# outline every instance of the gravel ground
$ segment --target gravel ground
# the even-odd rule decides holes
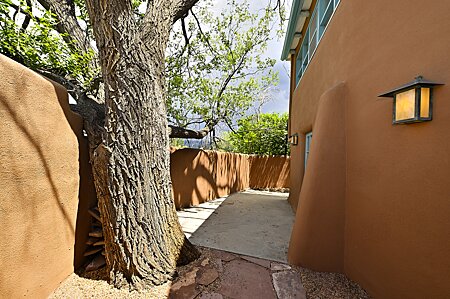
[[[171,285],[171,282],[153,288],[144,292],[130,291],[127,289],[117,289],[108,284],[106,280],[107,274],[104,268],[99,270],[87,273],[75,273],[68,277],[49,297],[50,299],[61,298],[154,298],[163,299],[168,297]],[[299,270],[303,287],[305,288],[308,299],[368,299],[372,298],[357,284],[348,279],[344,274],[317,272],[304,268],[300,268],[294,267]],[[178,276],[184,276],[195,267],[199,267],[201,261],[205,259],[214,260],[214,255],[210,249],[199,247],[202,253],[202,257],[198,260],[188,265],[177,268]],[[206,288],[210,291],[214,291],[217,287],[215,282]]]
[[[127,289],[117,289],[110,285],[106,280],[107,274],[104,268],[97,271],[86,273],[80,273],[78,274],[74,273],[65,280],[49,297],[50,299],[63,298],[112,298],[116,299],[127,298],[137,299],[144,298],[155,298],[160,299],[167,298],[170,288],[171,282],[153,288],[144,292],[130,291]]]
[[[368,299],[372,298],[369,294],[356,283],[347,278],[344,274],[317,272],[304,268],[300,268],[300,273],[303,286],[306,291],[308,299]]]

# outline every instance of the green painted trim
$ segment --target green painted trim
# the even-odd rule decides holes
[[[301,7],[303,6],[304,0],[293,0],[291,8],[290,14],[287,31],[285,37],[283,49],[281,57],[281,60],[287,60],[290,51],[290,47],[292,43],[294,36],[296,28],[296,24],[301,11]]]

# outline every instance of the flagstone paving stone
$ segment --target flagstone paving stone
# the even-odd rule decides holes
[[[298,271],[292,270],[286,270],[288,271],[283,271],[272,273],[273,283],[278,299],[284,298],[299,299],[306,299],[306,294],[300,279],[300,275]]]
[[[202,254],[202,258],[187,266],[179,268],[178,278],[173,282],[169,298],[178,299],[194,298],[199,299],[249,299],[253,298],[262,299],[306,298],[305,290],[303,288],[300,279],[300,272],[296,269],[284,264],[254,257],[246,256],[209,248],[199,247]]]

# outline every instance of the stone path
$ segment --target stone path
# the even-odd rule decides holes
[[[301,282],[299,270],[283,263],[231,253],[224,251],[201,247],[202,257],[194,263],[178,269],[179,275],[172,285],[170,291],[169,298],[178,299],[189,299],[193,298],[202,299],[253,299],[278,299],[293,298],[306,299],[306,294]]]
[[[184,232],[193,244],[271,260],[286,262],[287,251],[292,227],[294,220],[294,214],[287,200],[288,193],[249,190],[233,194],[225,198],[221,198],[179,211],[178,216]]]

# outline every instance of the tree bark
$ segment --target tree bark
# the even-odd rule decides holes
[[[104,142],[98,145],[92,144],[92,160],[105,240],[106,256],[111,282],[117,287],[128,287],[139,290],[166,282],[173,275],[177,263],[186,263],[198,257],[198,252],[185,238],[178,220],[171,194],[171,186],[169,160],[169,145],[165,101],[164,53],[173,19],[171,1],[163,1],[149,2],[149,6],[143,22],[134,20],[130,1],[121,0],[98,1],[86,0],[96,39],[105,89],[105,109],[106,107]]]

